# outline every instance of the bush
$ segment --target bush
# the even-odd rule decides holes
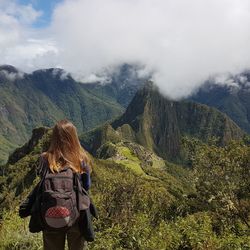
[[[0,240],[0,249],[11,250],[37,250],[42,249],[42,239],[41,234],[33,234],[29,233],[28,225],[29,219],[22,219],[18,216],[17,209],[14,211],[7,211],[3,212],[3,216],[1,221]]]

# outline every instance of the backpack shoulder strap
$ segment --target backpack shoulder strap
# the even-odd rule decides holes
[[[79,177],[79,174],[77,173],[75,173],[73,174],[74,178],[74,186],[77,198],[77,204],[79,211],[81,210],[85,210],[85,209],[89,208],[90,204],[90,198],[87,191],[82,187]]]
[[[37,175],[39,175],[41,179],[42,179],[45,174],[46,176],[46,174],[48,170],[48,166],[47,161],[43,156],[42,153],[39,157],[37,171]]]
[[[46,161],[42,155],[40,155],[38,169],[38,174],[40,177],[40,182],[38,184],[37,192],[40,192],[43,184],[45,180],[46,175],[48,171],[48,167],[47,160]]]

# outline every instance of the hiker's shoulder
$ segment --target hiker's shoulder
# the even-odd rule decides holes
[[[81,167],[83,172],[85,172],[90,173],[92,170],[92,162],[88,160],[84,159],[82,159],[81,162]]]

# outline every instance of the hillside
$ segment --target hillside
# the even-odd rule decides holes
[[[94,163],[90,193],[98,209],[99,219],[94,221],[96,240],[88,246],[94,250],[103,249],[103,244],[105,240],[105,249],[131,249],[146,250],[164,249],[168,250],[189,249],[246,249],[250,248],[247,227],[240,219],[239,215],[230,210],[229,204],[244,204],[237,213],[243,213],[246,221],[249,217],[248,208],[249,194],[245,189],[250,178],[242,179],[241,185],[237,184],[241,178],[247,174],[242,167],[246,162],[244,161],[245,155],[250,153],[250,148],[239,144],[234,144],[225,148],[205,147],[197,157],[198,166],[195,172],[167,162],[142,146],[132,142],[122,142],[115,144],[108,142],[98,151],[98,158],[94,158],[90,155]],[[11,249],[19,250],[23,249],[36,250],[42,247],[41,234],[29,234],[27,226],[30,219],[20,219],[17,213],[19,204],[26,196],[37,181],[36,170],[39,154],[47,149],[51,134],[51,129],[41,127],[33,130],[32,138],[22,147],[16,150],[10,158],[8,163],[0,168],[0,214],[1,218],[0,227],[0,248],[4,250]],[[219,169],[224,170],[226,165],[226,172],[230,167],[234,169],[229,176]],[[224,199],[230,193],[230,197],[240,197],[237,201]],[[214,165],[213,158],[217,164],[215,170],[203,171]],[[211,204],[207,200],[212,194],[215,198]],[[209,188],[212,182],[212,190],[203,188]],[[217,190],[221,191],[218,193],[212,193]],[[236,153],[238,157],[232,159]],[[204,178],[210,181],[203,182]]]
[[[117,89],[115,93],[109,91],[109,95],[101,95],[100,91],[109,87],[95,83],[89,85],[85,85],[75,81],[71,76],[60,69],[49,69],[36,71],[31,74],[22,73],[12,66],[5,65],[0,67],[0,139],[1,143],[0,150],[0,163],[5,161],[10,151],[19,145],[22,145],[30,136],[33,128],[37,126],[52,126],[56,121],[65,117],[71,120],[77,127],[80,133],[93,128],[107,120],[112,119],[123,112],[124,108],[116,99],[122,90]],[[119,83],[113,80],[110,87],[119,85]],[[122,97],[129,101],[129,94],[125,96],[125,92]],[[126,84],[127,88],[129,88],[129,84]],[[119,75],[115,78],[119,79]],[[135,88],[130,94],[134,92]]]
[[[222,112],[226,113],[237,125],[250,134],[250,71],[246,71],[242,73],[237,75],[232,75],[222,81],[216,82],[215,79],[208,80],[196,93],[192,95],[189,99],[199,103],[202,103],[216,108]]]
[[[175,101],[171,101],[161,95],[155,85],[149,82],[145,87],[138,91],[124,113],[118,118],[82,135],[81,140],[84,146],[91,152],[95,154],[99,147],[108,140],[115,143],[123,140],[135,142],[154,152],[158,155],[165,159],[172,160],[180,158],[182,153],[181,143],[183,136],[194,137],[202,141],[206,142],[212,137],[218,137],[220,145],[226,145],[231,139],[239,139],[243,137],[244,133],[229,117],[215,109],[204,105],[186,101],[179,102]]]
[[[101,221],[97,222],[102,229],[99,233],[99,237],[104,237],[106,232],[113,228],[109,221],[111,217],[113,223],[124,221],[126,222],[129,215],[124,214],[124,209],[133,209],[135,218],[142,214],[146,214],[149,209],[155,209],[155,215],[156,217],[160,209],[165,210],[175,200],[175,196],[188,192],[193,189],[188,183],[187,178],[189,174],[187,170],[179,170],[179,175],[183,176],[183,179],[177,180],[172,174],[168,173],[168,168],[171,169],[173,165],[167,165],[164,160],[136,144],[116,146],[116,149],[121,153],[106,155],[103,159],[93,158],[94,163],[94,167],[92,175],[93,185],[91,192],[98,207],[101,217]],[[36,176],[36,168],[39,154],[47,149],[49,140],[51,133],[51,129],[41,127],[33,130],[32,137],[27,143],[17,150],[11,155],[7,164],[1,167],[1,177],[0,188],[1,192],[0,199],[0,216],[7,216],[3,209],[6,209],[13,213],[12,209],[16,207],[38,180]],[[35,249],[39,243],[33,239],[31,235],[20,240],[21,227],[15,234],[19,239],[16,244],[20,249],[28,244]],[[8,242],[9,238],[2,241],[2,235],[6,224],[2,224],[0,231],[0,238],[2,243],[13,244],[13,242]],[[149,164],[139,158],[146,155],[151,159],[153,164]],[[136,156],[131,148],[140,149],[140,157]],[[144,209],[144,204],[148,204],[153,202],[155,208],[145,207]],[[126,204],[128,198],[134,200],[131,205]],[[161,203],[157,204],[155,199],[161,198]],[[133,161],[133,166],[128,163]],[[111,240],[113,235],[109,235]],[[3,222],[8,225],[7,221]],[[133,160],[137,159],[137,163]],[[99,199],[102,195],[103,199]],[[153,216],[150,220],[155,218]],[[114,212],[112,207],[115,208]]]

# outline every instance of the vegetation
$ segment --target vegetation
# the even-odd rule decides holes
[[[245,71],[240,74],[231,76],[230,79],[227,79],[227,82],[234,82],[234,85],[220,84],[216,84],[212,79],[206,82],[193,96],[189,97],[191,100],[211,106],[216,108],[226,114],[244,130],[250,134],[250,119],[249,115],[250,109],[250,93],[249,89],[250,75],[250,71]]]
[[[0,153],[1,151],[0,158],[0,165],[5,163],[7,158],[8,158],[10,152],[14,150],[16,146],[16,145],[12,143],[2,136],[0,134]]]
[[[110,143],[102,148],[99,152],[103,159],[93,158],[94,165],[92,179],[91,195],[98,209],[100,218],[94,221],[96,240],[89,244],[90,249],[98,250],[103,249],[191,249],[250,249],[249,218],[250,207],[249,190],[249,174],[250,146],[246,143],[233,141],[225,147],[218,146],[216,141],[210,140],[209,144],[205,144],[195,139],[186,139],[184,143],[189,161],[189,169],[166,162],[138,144],[127,142]],[[27,228],[29,219],[21,220],[17,214],[18,205],[38,180],[35,173],[38,155],[47,148],[47,143],[50,137],[49,129],[39,140],[31,137],[31,141],[36,145],[24,156],[17,154],[15,160],[1,168],[2,173],[1,190],[1,215],[0,240],[2,249],[42,249],[41,234],[30,234]],[[142,175],[128,162],[132,160],[141,167]],[[122,157],[126,158],[123,164]],[[33,132],[34,137],[38,134]],[[120,158],[119,162],[115,161]]]
[[[15,148],[21,145],[29,139],[33,128],[39,126],[52,126],[58,120],[65,118],[71,119],[81,133],[99,125],[108,120],[120,115],[123,111],[124,107],[114,100],[116,99],[109,96],[99,96],[94,90],[90,91],[85,85],[75,81],[72,77],[62,77],[63,71],[58,69],[39,70],[31,74],[24,74],[23,78],[18,78],[11,80],[7,78],[1,72],[3,70],[13,72],[16,68],[0,66],[0,139],[1,144],[0,149],[0,160],[5,163],[9,154]]]
[[[197,155],[194,159],[193,164],[196,178],[197,178],[195,183],[198,196],[208,209],[216,214],[217,219],[223,221],[223,225],[217,227],[217,231],[220,232],[224,230],[224,227],[228,228],[240,235],[250,230],[250,151],[250,147],[241,142],[232,141],[230,144],[222,148],[215,145],[210,146],[206,145],[201,146],[196,154]]]
[[[123,141],[131,141],[139,144],[166,160],[175,162],[181,164],[186,160],[183,158],[182,137],[187,136],[195,138],[207,143],[212,136],[218,137],[220,145],[226,145],[230,140],[243,138],[245,133],[229,118],[224,114],[215,109],[205,105],[182,101],[178,102],[169,100],[162,96],[156,87],[150,82],[138,91],[127,108],[123,115],[93,130],[87,132],[81,136],[81,140],[84,146],[86,146],[91,153],[95,156],[99,147],[108,141],[115,143]]]

